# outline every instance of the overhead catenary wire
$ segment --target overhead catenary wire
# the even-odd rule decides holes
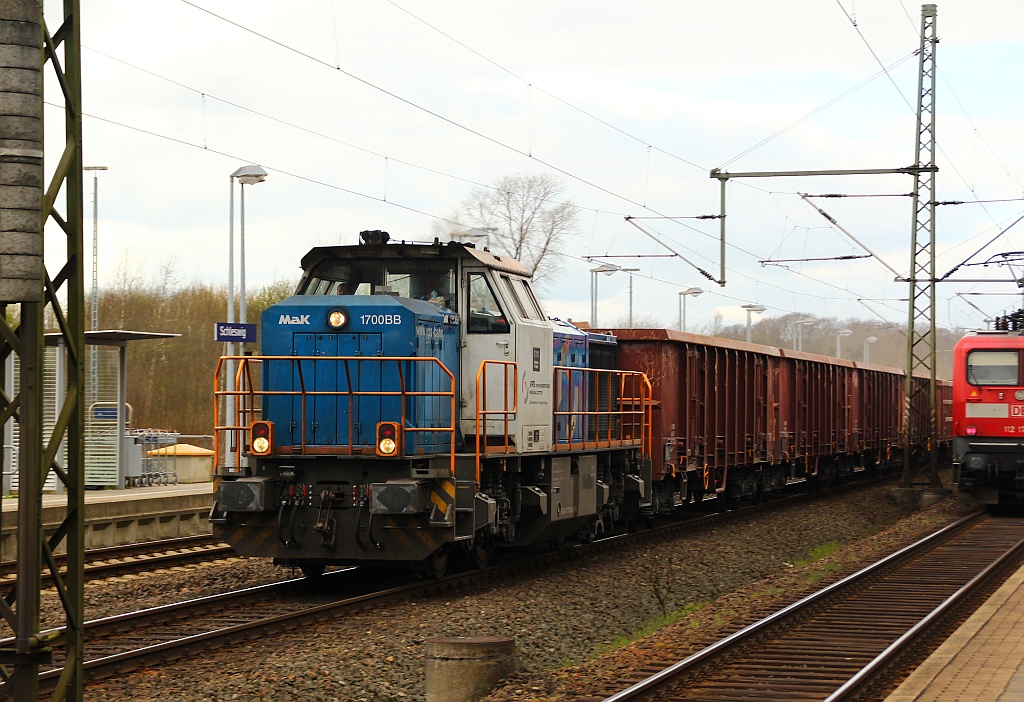
[[[368,197],[371,199],[378,200],[383,202],[387,202],[387,196],[385,191],[385,196],[383,199],[372,196],[369,196],[364,193],[359,193],[353,190],[344,188],[339,188],[336,186],[326,183],[321,183],[323,184],[336,189],[351,193],[356,194],[363,197]],[[414,208],[403,207],[403,209],[407,209],[411,211],[430,216],[436,217],[436,215],[431,215],[422,211],[422,210]],[[322,182],[315,179],[308,178],[304,178],[301,176],[296,175],[298,174],[292,174],[299,177],[312,182]],[[386,159],[390,158],[396,162],[399,162],[393,157],[386,156],[381,154],[380,157]],[[806,276],[809,280],[813,280],[816,282],[823,282],[816,279],[810,276]],[[744,250],[738,247],[734,247],[730,242],[730,247],[742,251]],[[594,209],[595,213],[600,212],[607,212],[604,210],[600,210]],[[444,218],[437,218],[446,221],[452,222],[452,220]],[[474,182],[468,179],[459,179],[468,182]],[[672,217],[673,221],[676,221],[681,218],[673,218]],[[712,238],[704,232],[700,232],[710,238]],[[331,66],[332,69],[337,70],[336,66]],[[749,252],[744,251],[749,255],[754,255]],[[630,202],[633,202],[627,198],[623,198]],[[583,179],[582,182],[587,182],[586,179]],[[330,66],[329,62],[324,64]],[[694,229],[694,231],[699,231],[701,230]],[[618,213],[620,216],[624,213]],[[459,176],[451,176],[457,178]],[[551,96],[556,98],[557,100],[558,98],[554,96]],[[187,3],[191,5],[193,3]],[[615,127],[612,125],[608,125],[610,126]],[[690,165],[695,165],[694,163]],[[488,185],[484,187],[489,187]],[[204,141],[205,143],[205,138]],[[647,142],[642,142],[645,143]],[[416,164],[411,164],[414,165]],[[449,174],[444,174],[447,175]],[[586,209],[588,208],[583,208]]]

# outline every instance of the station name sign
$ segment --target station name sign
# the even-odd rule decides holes
[[[256,324],[216,322],[215,325],[215,342],[256,342]]]

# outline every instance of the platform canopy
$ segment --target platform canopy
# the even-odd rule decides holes
[[[97,330],[84,332],[86,345],[125,347],[130,341],[154,340],[181,337],[180,333],[147,332],[122,330]],[[44,333],[45,342],[47,346],[57,346],[63,335],[58,332]]]

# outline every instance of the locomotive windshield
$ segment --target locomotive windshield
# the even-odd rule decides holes
[[[347,260],[323,262],[314,270],[305,289],[300,293],[307,295],[361,295],[388,294],[409,298],[425,300],[456,311],[457,296],[453,294],[455,277],[454,262],[435,261],[381,260],[367,261]]]
[[[967,381],[972,385],[984,385],[1017,386],[1021,384],[1020,373],[1019,352],[1007,350],[976,350],[968,352],[966,365]]]

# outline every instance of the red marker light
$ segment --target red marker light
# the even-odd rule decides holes
[[[967,426],[966,429],[966,434],[969,436],[974,436],[977,434],[977,430],[975,426]]]

